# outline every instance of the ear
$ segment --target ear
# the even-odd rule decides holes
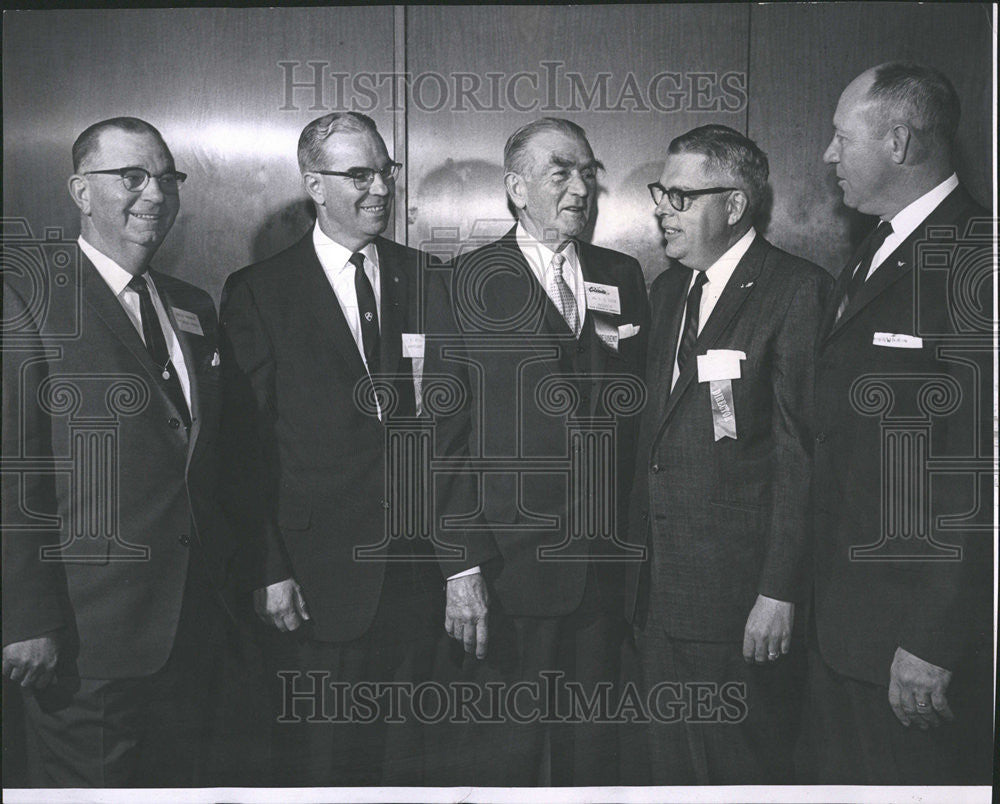
[[[740,189],[731,194],[727,202],[727,221],[729,226],[734,226],[742,219],[749,206],[749,199],[746,193]]]
[[[526,206],[526,199],[524,195],[524,182],[521,176],[514,172],[507,172],[504,177],[504,182],[507,194],[512,204],[518,209],[524,209]]]
[[[91,203],[90,199],[89,184],[87,180],[84,176],[77,174],[73,174],[68,180],[68,189],[72,199],[78,207],[82,214],[89,216]]]
[[[310,197],[317,206],[325,206],[325,199],[324,186],[320,175],[315,173],[307,172],[302,175],[303,185]]]
[[[890,157],[894,163],[901,164],[905,161],[911,145],[912,137],[910,130],[905,124],[898,123],[893,125],[888,134],[888,144]]]

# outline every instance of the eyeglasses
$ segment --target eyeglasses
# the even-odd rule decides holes
[[[170,194],[176,194],[180,185],[188,178],[185,173],[177,171],[169,171],[153,177],[151,173],[142,167],[131,166],[122,168],[87,171],[82,175],[116,175],[120,177],[126,190],[133,192],[141,192],[147,185],[151,177],[155,178],[161,191]]]
[[[352,168],[347,171],[338,171],[315,169],[310,172],[326,175],[345,177],[352,179],[356,190],[368,190],[373,183],[376,174],[380,175],[385,183],[394,182],[403,164],[396,162],[389,162],[386,166],[378,170],[371,168],[363,167]]]
[[[690,208],[691,199],[706,195],[738,190],[740,188],[730,187],[716,187],[697,190],[683,190],[676,188],[665,188],[658,182],[654,182],[647,185],[655,205],[659,206],[664,196],[668,198],[670,204],[676,211],[685,211]]]

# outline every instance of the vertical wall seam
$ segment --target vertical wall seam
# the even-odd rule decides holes
[[[754,4],[748,4],[747,35],[746,66],[746,99],[745,122],[745,136],[750,138],[750,114],[751,96],[750,92],[751,78],[752,42],[752,17],[754,9]]]
[[[403,98],[392,98],[394,158],[403,163],[403,180],[397,183],[394,207],[394,240],[409,246],[408,217],[408,185],[410,173],[410,166],[408,160],[408,129],[407,125],[408,105],[407,101],[408,83],[394,78],[392,83],[393,93],[402,84]],[[393,10],[394,58],[394,75],[405,75],[407,67],[406,16],[406,5],[394,5]]]

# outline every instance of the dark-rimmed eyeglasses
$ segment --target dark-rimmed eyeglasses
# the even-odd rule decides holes
[[[678,211],[685,211],[690,208],[692,199],[706,195],[738,190],[740,188],[730,187],[716,187],[694,190],[683,190],[674,187],[668,188],[663,187],[659,182],[654,182],[647,185],[655,205],[659,206],[665,195],[671,206]]]
[[[396,162],[390,162],[384,167],[377,170],[373,168],[363,167],[352,168],[347,171],[339,171],[315,169],[310,172],[326,175],[344,177],[352,179],[356,190],[368,190],[373,183],[376,174],[380,175],[385,183],[394,182],[403,164]]]
[[[151,177],[155,178],[161,191],[165,193],[176,194],[180,185],[188,178],[185,173],[178,171],[168,171],[154,177],[150,172],[141,167],[130,166],[121,168],[87,171],[82,175],[115,175],[119,176],[126,190],[133,192],[141,192],[147,185]]]

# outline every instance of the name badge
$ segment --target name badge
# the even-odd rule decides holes
[[[198,316],[188,311],[174,307],[171,310],[175,321],[181,330],[196,335],[203,336],[204,334]]]
[[[745,352],[738,350],[708,350],[705,355],[698,356],[698,382],[709,382],[710,404],[713,420],[714,440],[718,441],[724,438],[737,439],[736,419],[732,380],[741,378],[741,368],[740,361],[746,359]]]
[[[402,353],[404,358],[423,358],[425,350],[425,335],[418,333],[402,333]]]
[[[587,308],[596,312],[620,315],[620,301],[618,288],[614,286],[591,282],[585,282],[585,288]]]
[[[922,338],[904,334],[885,333],[881,332],[875,332],[873,338],[873,345],[895,348],[915,349],[919,349],[923,347],[923,342]]]
[[[740,361],[746,359],[745,352],[737,350],[708,350],[705,355],[697,356],[698,382],[739,379],[741,376],[741,368]]]

